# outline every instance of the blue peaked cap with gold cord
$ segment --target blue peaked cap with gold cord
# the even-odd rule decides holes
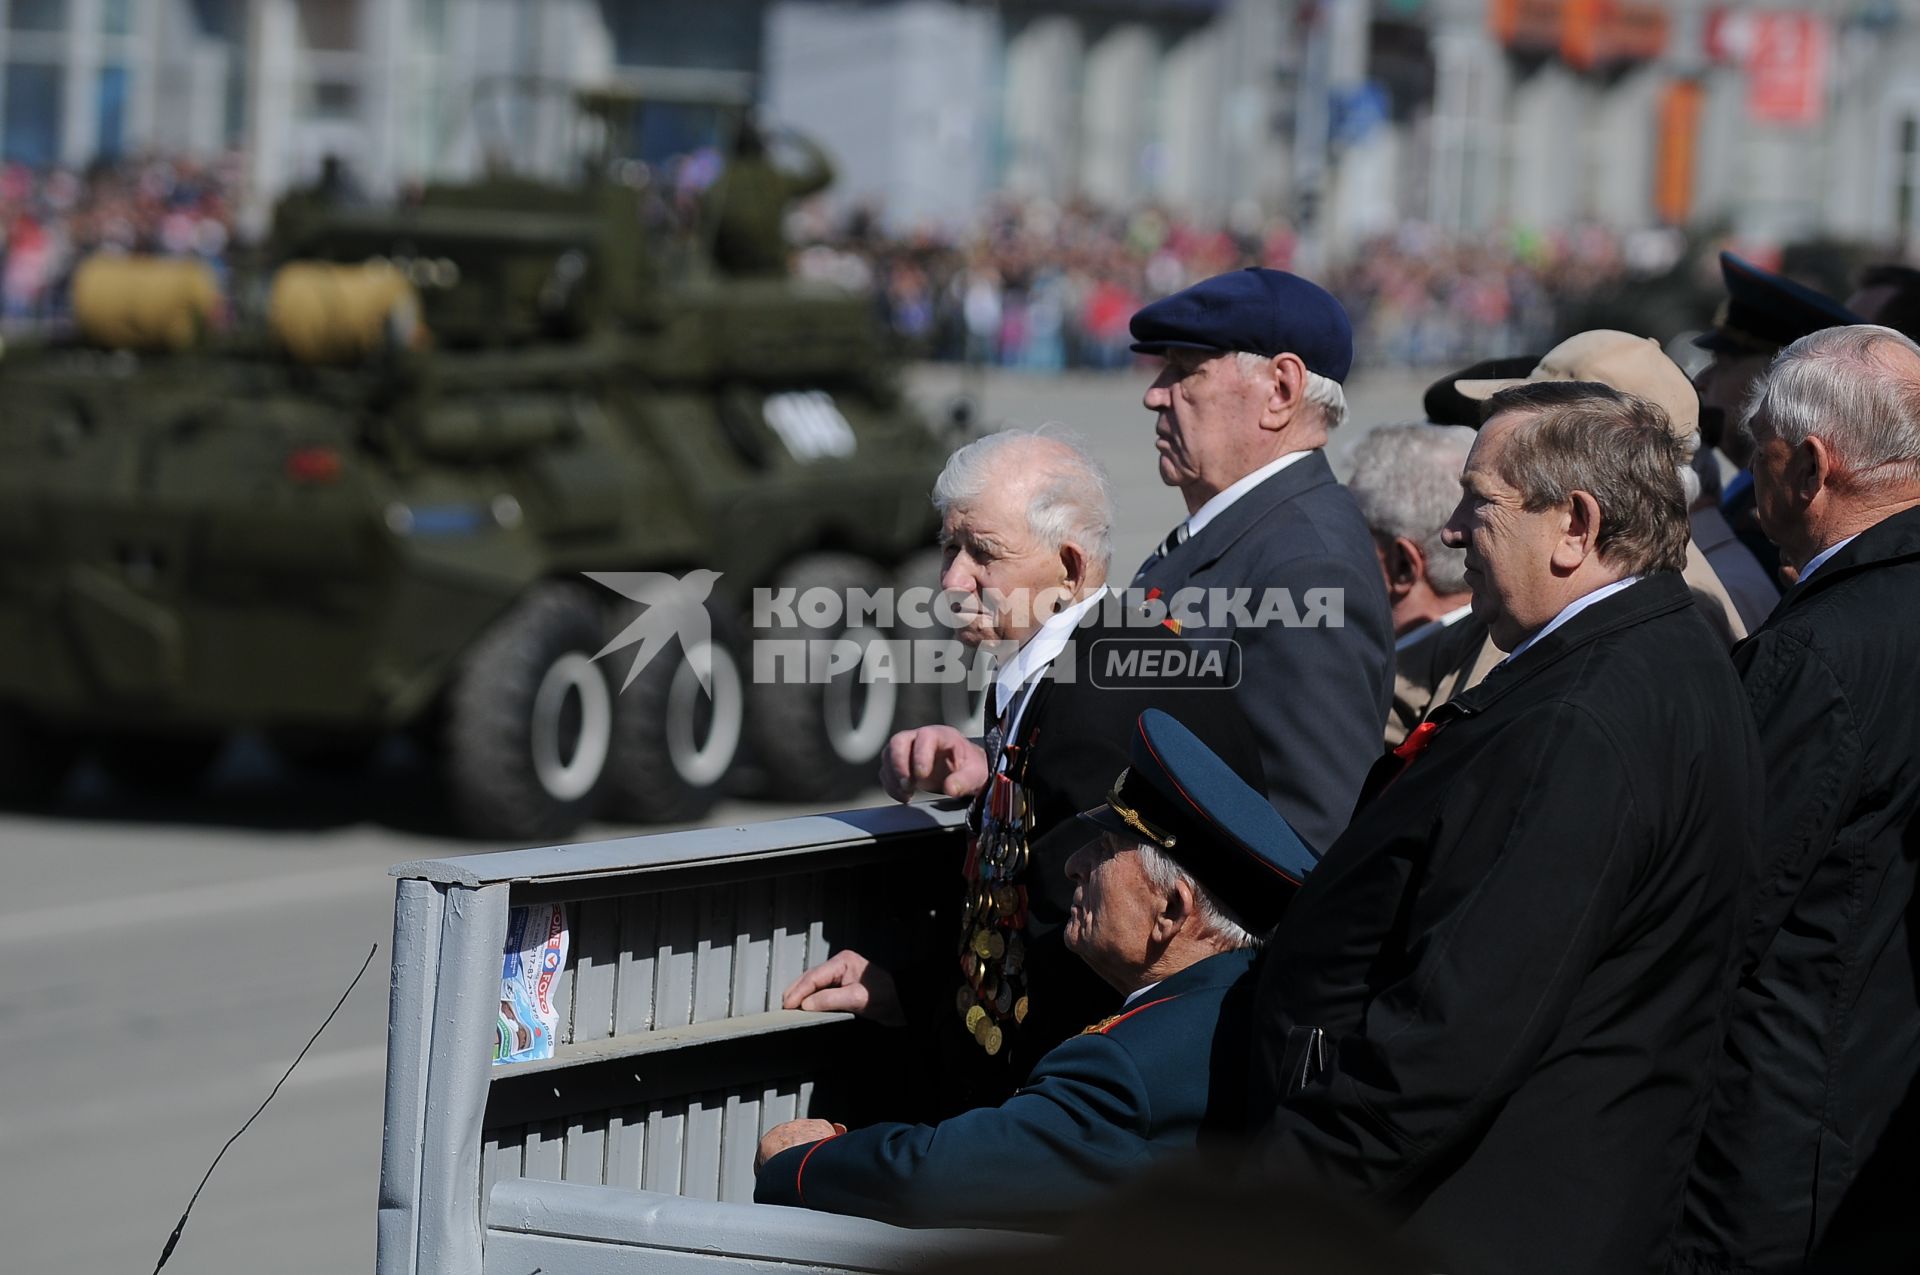
[[[1254,266],[1209,278],[1147,305],[1133,315],[1130,324],[1134,353],[1160,354],[1179,347],[1213,352],[1246,351],[1269,358],[1286,351],[1297,355],[1309,371],[1343,384],[1354,362],[1351,322],[1340,302],[1319,285],[1287,272]]]
[[[1157,845],[1254,931],[1275,925],[1287,903],[1318,859],[1270,803],[1174,717],[1159,709],[1148,709],[1138,718],[1130,749],[1130,764],[1115,781],[1105,803],[1081,814],[1081,818],[1099,829]]]

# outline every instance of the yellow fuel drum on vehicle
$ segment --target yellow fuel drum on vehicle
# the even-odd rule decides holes
[[[72,307],[79,327],[86,340],[108,348],[147,351],[183,351],[199,344],[216,319],[221,303],[215,276],[205,263],[190,259],[101,254],[88,257],[75,271],[72,287]]]
[[[421,338],[418,297],[411,283],[393,266],[380,262],[352,265],[295,260],[277,270],[269,297],[268,320],[274,336],[293,358],[306,363],[335,363],[359,359],[387,347],[413,347]]]

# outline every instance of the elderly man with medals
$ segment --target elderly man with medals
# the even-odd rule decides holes
[[[1045,1052],[1012,1098],[932,1124],[884,1123],[850,1131],[817,1117],[785,1122],[762,1137],[754,1199],[919,1226],[1008,1226],[1046,1229],[1159,1160],[1195,1151],[1245,1131],[1254,954],[1316,859],[1265,799],[1187,729],[1164,713],[1149,709],[1131,731],[1130,759],[1102,802],[1066,828],[1081,842],[1064,865],[1072,887],[1064,944],[1120,997],[1117,1012]]]
[[[1061,940],[1072,890],[1065,863],[1084,838],[1073,829],[1075,814],[1099,801],[1126,760],[1127,739],[1141,712],[1158,706],[1181,718],[1256,786],[1264,780],[1252,734],[1224,688],[1233,677],[1116,677],[1094,663],[1126,649],[1184,644],[1174,629],[1123,605],[1106,587],[1112,509],[1103,472],[1082,449],[1058,434],[1006,431],[956,451],[936,482],[933,499],[943,519],[943,589],[958,602],[960,638],[999,656],[985,739],[978,742],[945,725],[902,731],[891,740],[882,765],[881,782],[900,801],[920,791],[973,799],[951,979],[938,1005],[902,1002],[893,974],[854,951],[842,951],[796,980],[782,998],[785,1008],[849,1012],[896,1025],[950,1015],[934,1032],[944,1063],[945,1111],[1001,1102],[1047,1049],[1113,1010],[1115,994],[1068,954]],[[1164,668],[1182,663],[1160,659],[1129,666]]]

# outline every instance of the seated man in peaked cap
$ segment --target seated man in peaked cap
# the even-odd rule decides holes
[[[1129,758],[1104,804],[1082,814],[1094,836],[1066,864],[1074,885],[1066,944],[1125,999],[1121,1011],[1042,1055],[1021,1090],[999,1107],[977,1109],[935,1125],[883,1124],[847,1132],[822,1119],[791,1120],[762,1138],[755,1199],[920,1226],[965,1225],[1045,1227],[1162,1156],[1191,1151],[1210,1134],[1243,1130],[1249,1049],[1246,1027],[1254,954],[1315,858],[1266,800],[1174,718],[1150,709],[1137,722]]]

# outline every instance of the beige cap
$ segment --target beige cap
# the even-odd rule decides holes
[[[1453,383],[1457,393],[1472,400],[1484,400],[1501,390],[1518,384],[1548,381],[1590,381],[1654,402],[1666,413],[1676,436],[1686,440],[1698,430],[1699,402],[1693,386],[1679,366],[1666,355],[1657,341],[1616,330],[1596,329],[1574,335],[1548,351],[1527,378],[1460,380]]]

